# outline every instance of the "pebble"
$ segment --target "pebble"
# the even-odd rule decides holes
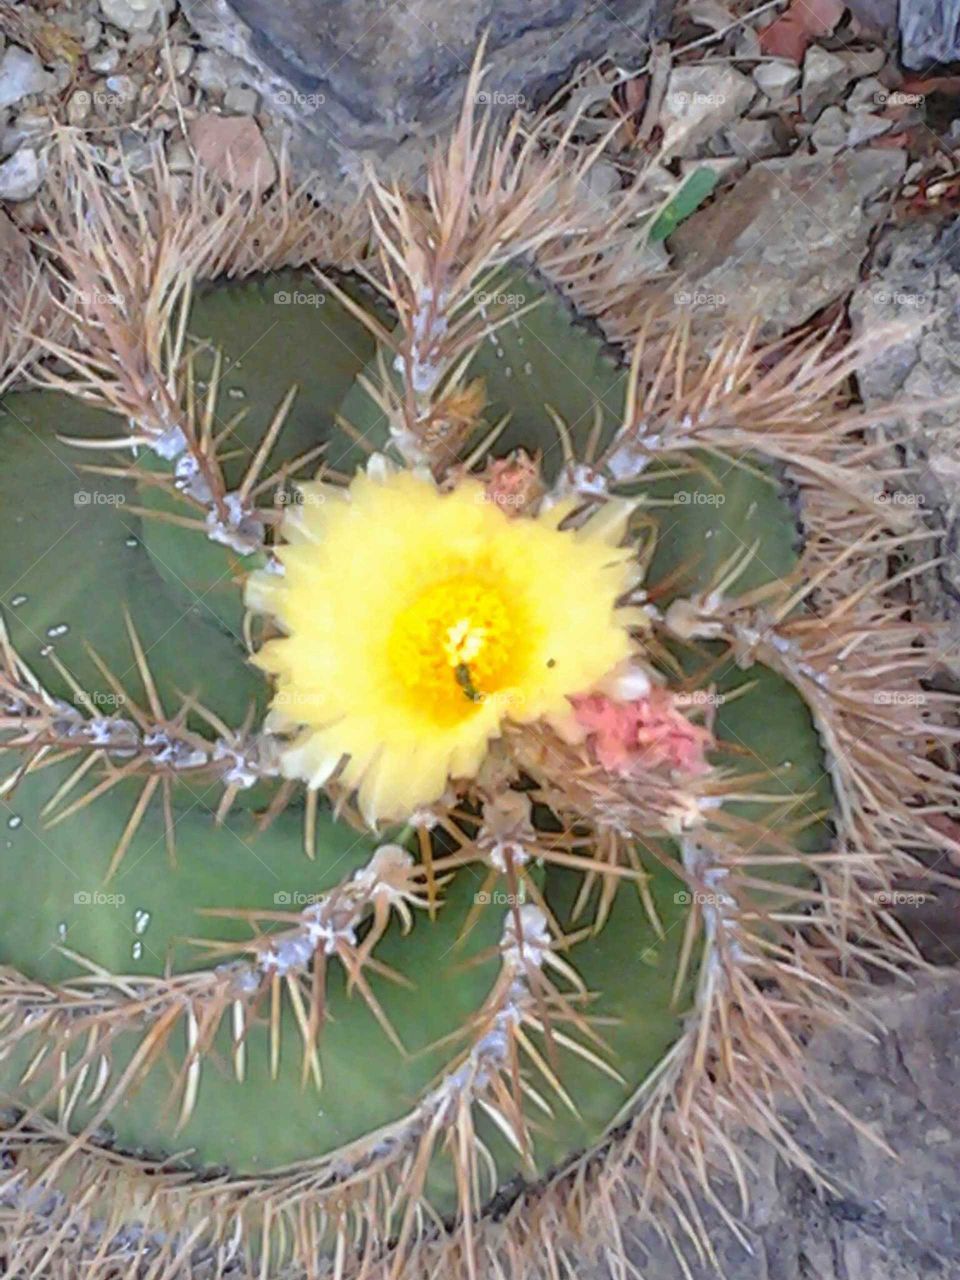
[[[171,173],[187,173],[192,172],[194,165],[194,160],[192,152],[187,142],[181,138],[171,142],[167,152],[167,163]]]
[[[39,190],[42,178],[37,152],[33,148],[23,147],[0,165],[0,199],[16,202],[28,200]]]
[[[664,131],[662,156],[663,160],[694,155],[698,147],[726,125],[740,117],[749,106],[755,94],[755,86],[752,80],[731,67],[711,64],[690,64],[674,68],[670,74],[661,114],[661,121]]]
[[[845,59],[814,44],[808,51],[804,60],[801,93],[801,103],[804,116],[810,122],[815,121],[825,107],[838,101],[849,83],[856,73],[851,71],[849,64]]]
[[[772,103],[777,104],[793,93],[800,81],[800,69],[794,64],[784,59],[774,59],[760,64],[753,70],[753,78],[756,85]]]
[[[176,45],[171,51],[171,63],[174,74],[178,77],[185,76],[192,66],[195,56],[194,49],[186,45]]]
[[[243,83],[249,76],[243,63],[237,59],[208,51],[203,51],[196,57],[191,74],[194,83],[207,92],[224,93],[233,86]]]
[[[855,146],[887,132],[893,127],[893,120],[868,112],[858,112],[849,118],[848,129],[848,145]]]
[[[261,192],[273,184],[277,175],[276,164],[257,124],[252,118],[224,116],[209,113],[197,117],[189,125],[189,136],[200,164],[214,174],[226,185],[238,190]]]
[[[224,111],[238,115],[255,115],[259,106],[259,96],[255,90],[239,86],[232,86],[227,91],[223,100]]]
[[[824,110],[810,132],[810,140],[816,152],[824,154],[835,154],[849,145],[848,136],[848,119],[843,111],[837,106],[831,106]]]
[[[43,93],[53,87],[53,79],[44,69],[37,56],[15,45],[10,45],[0,58],[0,109],[10,106],[33,94]]]
[[[120,60],[120,50],[112,45],[106,48],[88,55],[88,64],[91,70],[99,74],[108,74],[116,70]]]
[[[7,156],[18,150],[25,144],[32,145],[50,133],[51,123],[49,115],[40,108],[22,112],[0,135],[0,151]]]
[[[733,155],[747,159],[761,159],[780,154],[783,150],[777,138],[772,120],[768,117],[757,119],[743,118],[728,126],[723,133]]]
[[[86,19],[83,26],[81,39],[82,47],[88,52],[94,50],[102,38],[103,34],[103,29],[100,23],[96,18],[91,16]]]
[[[889,92],[878,78],[869,76],[855,84],[845,104],[847,111],[852,112],[866,111],[871,112],[877,107],[883,105]]]
[[[99,0],[100,8],[105,19],[114,25],[130,33],[148,31],[154,24],[156,18],[165,8],[163,0]]]

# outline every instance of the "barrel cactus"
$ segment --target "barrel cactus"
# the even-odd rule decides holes
[[[617,1266],[622,1213],[640,1208],[682,1252],[712,1256],[698,1205],[725,1173],[740,1179],[737,1124],[790,1149],[773,1111],[778,1087],[804,1094],[801,1040],[814,1024],[854,1014],[857,981],[873,966],[907,966],[912,949],[884,904],[897,871],[944,840],[935,820],[955,803],[944,695],[928,687],[938,638],[910,605],[910,509],[890,502],[874,424],[849,398],[859,350],[828,334],[758,351],[748,332],[705,354],[630,269],[660,210],[627,205],[604,223],[585,217],[581,163],[514,126],[498,137],[473,111],[476,86],[424,197],[372,185],[370,211],[347,222],[284,188],[257,198],[156,172],[110,186],[93,154],[66,138],[41,248],[47,304],[9,318],[18,386],[3,401],[2,717],[4,834],[0,928],[3,1248],[8,1274],[207,1276],[554,1273],[577,1238]]]

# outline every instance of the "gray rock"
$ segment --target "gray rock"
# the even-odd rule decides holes
[[[849,144],[848,131],[848,118],[838,106],[830,106],[823,111],[810,133],[810,141],[816,151],[823,154],[836,154]]]
[[[259,92],[265,109],[275,111],[290,127],[293,158],[302,168],[318,174],[328,196],[350,198],[349,184],[363,178],[362,158],[369,157],[387,176],[412,175],[421,169],[432,137],[446,131],[459,108],[480,35],[487,33],[485,92],[494,106],[506,111],[549,93],[582,61],[602,53],[606,58],[642,59],[646,40],[665,25],[673,0],[459,0],[406,0],[400,5],[378,0],[210,0],[182,0],[180,6],[207,48],[239,58],[248,66],[247,82]]]
[[[111,46],[104,49],[90,53],[87,60],[90,70],[98,74],[108,74],[114,71],[119,64],[120,57],[119,48]]]
[[[10,45],[0,58],[0,109],[10,106],[33,94],[44,93],[53,87],[53,81],[35,55],[15,45]]]
[[[223,101],[223,107],[225,111],[239,115],[255,115],[259,105],[259,96],[255,90],[239,86],[233,86],[226,91]]]
[[[784,149],[780,144],[777,138],[773,121],[769,118],[750,119],[742,118],[727,127],[724,131],[724,136],[733,155],[749,159],[760,159],[782,154]]]
[[[192,66],[191,77],[196,84],[206,92],[224,93],[230,88],[244,83],[249,80],[249,74],[243,63],[234,58],[208,51],[202,51],[196,58]]]
[[[731,67],[708,63],[679,66],[671,71],[660,117],[663,133],[663,158],[690,157],[696,149],[730,122],[738,119],[751,103],[755,93],[755,86],[751,80]]]
[[[31,148],[22,148],[0,165],[0,199],[16,202],[28,200],[38,192],[42,179],[41,170],[37,152]]]
[[[9,156],[26,144],[32,146],[51,132],[51,116],[43,109],[32,109],[23,112],[12,121],[0,134],[0,155]]]
[[[128,32],[143,32],[152,28],[160,15],[169,12],[172,7],[172,0],[99,0],[101,10],[104,18],[114,25]]]
[[[879,106],[883,106],[886,101],[889,92],[880,80],[873,76],[868,76],[855,84],[845,104],[847,110],[851,112],[872,112]]]
[[[185,76],[192,66],[195,56],[195,52],[189,45],[175,45],[171,51],[171,63],[175,77]]]
[[[850,81],[856,75],[847,60],[816,45],[811,45],[804,60],[801,93],[802,112],[808,121],[814,121],[825,107],[839,100]]]
[[[924,68],[931,63],[947,63],[960,60],[960,0],[906,0],[899,5],[899,24],[902,46],[902,60],[905,66],[914,69]]]
[[[913,335],[858,371],[859,388],[867,406],[873,407],[903,398],[960,397],[960,313],[956,304],[960,291],[960,217],[946,222],[911,222],[886,232],[877,243],[871,278],[859,286],[852,299],[850,313],[855,333],[864,333],[892,321],[905,321],[916,327]],[[926,413],[904,444],[904,462],[915,471],[906,475],[895,498],[930,513],[936,524],[948,531],[943,549],[946,562],[919,584],[923,599],[936,616],[949,621],[951,643],[944,647],[952,672],[960,675],[960,443],[955,406]]]
[[[784,59],[774,59],[759,64],[754,70],[753,78],[756,85],[772,103],[778,104],[793,93],[800,81],[800,69],[794,64]]]
[[[901,151],[866,150],[845,152],[835,158],[797,154],[754,164],[747,174],[710,205],[687,220],[670,239],[676,265],[694,290],[727,298],[724,315],[696,311],[691,320],[707,342],[717,339],[728,328],[761,316],[761,338],[771,339],[793,328],[856,285],[860,266],[879,213],[875,198],[892,190],[902,174],[906,159]]]
[[[865,111],[856,113],[849,118],[848,125],[848,145],[856,146],[890,131],[893,126],[893,120]]]

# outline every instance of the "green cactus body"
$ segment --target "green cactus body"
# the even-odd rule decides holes
[[[786,941],[834,885],[833,849],[860,857],[873,829],[850,821],[845,724],[830,707],[834,629],[815,634],[816,600],[801,586],[824,532],[798,523],[795,476],[816,478],[835,501],[846,460],[837,445],[826,463],[803,454],[804,374],[781,396],[776,372],[725,373],[723,410],[686,414],[679,371],[662,406],[563,299],[494,241],[490,265],[453,299],[402,274],[439,248],[399,249],[403,220],[388,220],[393,310],[351,280],[323,285],[293,269],[197,288],[186,328],[196,345],[154,397],[181,406],[131,421],[136,448],[78,450],[123,433],[116,414],[55,389],[8,394],[0,420],[2,561],[0,937],[3,990],[0,1088],[12,1111],[5,1141],[53,1133],[59,1153],[50,1182],[69,1202],[76,1157],[111,1172],[70,1239],[81,1241],[138,1171],[179,1229],[217,1217],[216,1245],[238,1230],[248,1273],[331,1264],[343,1275],[446,1237],[467,1275],[485,1208],[521,1215],[531,1187],[580,1180],[579,1154],[674,1115],[665,1143],[682,1145],[691,1113],[736,1096],[751,1027],[766,1026],[758,977],[782,983],[801,1023],[809,1007]],[[316,713],[334,669],[309,666],[342,590],[376,595],[404,550],[325,563],[345,527],[363,544],[377,515],[407,501],[411,528],[455,510],[474,538],[595,557],[596,579],[563,581],[554,612],[578,639],[562,659],[589,664],[594,643],[622,656],[539,718],[503,710],[478,763],[459,745],[441,786],[400,814],[351,775],[352,751],[320,751],[341,721]],[[535,702],[558,679],[552,654],[525,684],[517,673],[540,633],[516,637],[487,559],[472,579],[467,553],[439,584],[426,571],[448,551],[439,535],[410,571],[418,608],[395,613],[385,671],[418,691],[415,713],[442,729],[486,715],[503,688]],[[757,400],[751,377],[785,419],[800,404],[789,449],[736,415],[737,394]],[[883,716],[884,663],[850,693],[868,723],[900,738]],[[604,581],[619,584],[587,630],[574,627]],[[832,979],[810,945],[812,1003]],[[419,740],[391,776],[427,772]],[[173,1269],[174,1234],[154,1246]],[[362,624],[343,646],[368,653]],[[764,1042],[783,1041],[779,1006]]]

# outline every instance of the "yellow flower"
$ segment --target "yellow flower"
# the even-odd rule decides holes
[[[637,579],[631,551],[620,546],[632,504],[611,501],[576,531],[557,528],[570,506],[558,506],[536,518],[510,518],[476,480],[465,480],[452,492],[441,494],[427,476],[372,468],[343,489],[315,482],[302,485],[303,504],[289,509],[281,529],[286,542],[276,550],[283,572],[258,571],[248,580],[247,605],[274,616],[285,635],[266,642],[254,661],[277,678],[270,726],[297,731],[283,757],[283,773],[319,788],[343,762],[339,779],[357,791],[366,820],[400,819],[441,797],[449,778],[473,777],[505,719],[520,723],[570,715],[569,696],[586,691],[631,653],[628,613],[616,601]]]

